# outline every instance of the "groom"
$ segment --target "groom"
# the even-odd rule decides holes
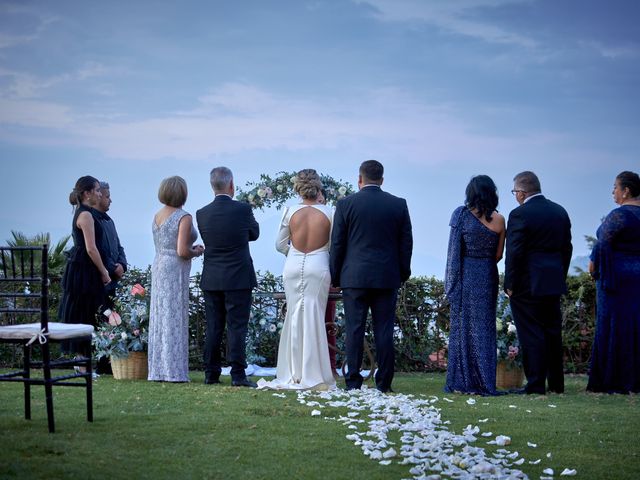
[[[259,226],[254,217],[249,204],[232,200],[235,190],[232,173],[227,167],[216,167],[211,171],[210,180],[215,196],[214,201],[196,212],[198,228],[205,245],[204,262],[200,286],[203,292],[205,301],[206,333],[204,356],[206,384],[220,384],[221,362],[221,345],[225,324],[227,328],[227,360],[231,367],[232,386],[258,387],[255,383],[246,378],[245,370],[247,366],[245,358],[246,337],[252,297],[252,289],[258,285],[248,244],[259,237]]]
[[[360,165],[358,182],[359,192],[339,201],[335,212],[330,255],[330,268],[333,285],[342,288],[346,322],[346,347],[348,372],[345,378],[347,389],[359,389],[364,381],[360,373],[363,356],[363,346],[367,315],[371,310],[378,368],[375,378],[377,390],[390,393],[394,370],[394,350],[393,337],[397,291],[401,284],[409,278],[413,243],[411,223],[406,201],[381,190],[384,169],[381,163],[375,160],[367,160]]]

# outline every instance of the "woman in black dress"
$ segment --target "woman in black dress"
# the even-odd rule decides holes
[[[100,222],[94,220],[98,212],[93,208],[101,197],[99,181],[91,176],[84,176],[79,179],[70,195],[69,200],[74,207],[74,215],[72,225],[72,234],[74,245],[68,253],[67,262],[62,280],[63,294],[58,316],[63,323],[82,323],[96,326],[98,309],[105,301],[105,287],[110,281],[109,273],[101,258],[99,241],[102,237]],[[63,344],[63,350],[67,353],[79,353],[76,344]]]

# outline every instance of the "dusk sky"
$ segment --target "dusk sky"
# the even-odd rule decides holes
[[[407,199],[414,228],[413,274],[443,276],[451,211],[463,203],[465,186],[474,174],[488,174],[498,184],[501,210],[506,215],[517,205],[510,191],[514,174],[531,169],[540,176],[544,195],[566,207],[573,223],[574,255],[588,254],[583,235],[594,235],[602,217],[615,207],[611,194],[614,178],[622,170],[640,171],[640,1],[441,0],[229,1],[134,2],[32,1],[0,2],[0,154],[3,176],[0,192],[0,238],[4,244],[13,229],[29,235],[49,231],[55,241],[71,232],[72,210],[67,198],[78,177],[89,174],[110,183],[113,202],[111,211],[131,265],[145,267],[153,261],[152,217],[160,207],[156,192],[162,178],[181,174],[190,186],[186,210],[192,213],[213,199],[208,179],[211,168],[224,164],[233,170],[238,187],[259,179],[259,174],[310,168],[356,185],[359,163],[374,157],[386,166],[383,189]],[[251,248],[256,268],[281,273],[284,258],[273,248],[280,211],[256,212],[262,236]],[[191,272],[201,269],[201,260],[195,260]]]

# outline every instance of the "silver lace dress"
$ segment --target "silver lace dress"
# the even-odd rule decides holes
[[[154,381],[189,382],[188,359],[189,318],[188,314],[189,302],[189,284],[191,261],[178,256],[177,251],[177,243],[179,222],[188,213],[179,208],[169,216],[162,225],[158,226],[154,220],[152,228],[156,254],[152,266],[152,274],[148,356],[148,380]],[[190,242],[197,240],[197,232],[192,225]]]

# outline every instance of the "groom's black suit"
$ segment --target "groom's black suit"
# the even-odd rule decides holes
[[[217,381],[221,371],[221,343],[226,323],[227,329],[227,360],[231,367],[231,375],[234,382],[245,380],[245,349],[247,329],[251,304],[251,290],[257,286],[256,278],[248,242],[256,240],[259,235],[259,226],[254,217],[249,204],[232,200],[228,195],[217,195],[213,202],[196,212],[197,224],[205,246],[203,270],[200,284],[205,300],[205,314],[207,323],[204,358],[207,381]]]
[[[394,355],[393,334],[397,288],[410,277],[410,264],[413,244],[411,223],[406,201],[383,191],[377,186],[366,186],[358,192],[338,202],[334,218],[330,256],[331,283],[342,288],[346,320],[346,346],[348,373],[345,379],[347,388],[361,388],[363,379],[359,372],[362,362],[364,337],[367,314],[370,308],[373,323],[378,371],[375,378],[377,388],[385,392],[390,390],[394,372]]]
[[[507,227],[504,289],[512,291],[510,303],[523,353],[524,368],[527,379],[526,392],[544,394],[547,379],[549,390],[559,393],[564,391],[560,296],[566,292],[566,280],[572,253],[570,218],[564,208],[538,194],[510,213]]]

